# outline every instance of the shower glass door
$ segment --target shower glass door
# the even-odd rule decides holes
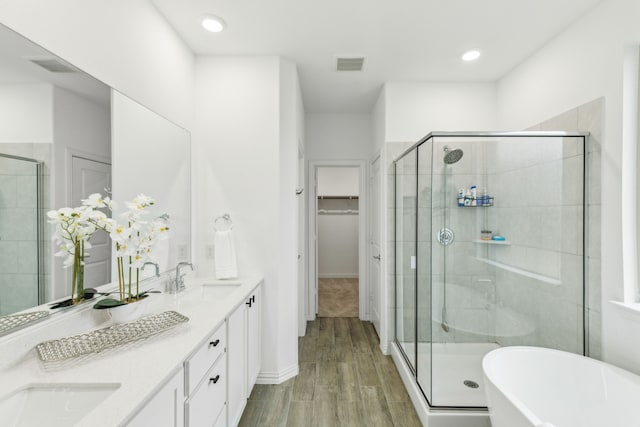
[[[423,144],[417,148],[418,156],[418,166],[417,188],[418,206],[417,239],[417,353],[417,382],[428,401],[432,402],[432,365],[431,361],[432,351],[432,306],[431,302],[432,286],[432,249],[431,245],[432,237],[432,200],[433,196],[432,177],[432,144]]]
[[[414,150],[395,162],[395,252],[395,324],[396,340],[404,356],[411,368],[415,374],[416,362],[416,273],[417,261],[416,256],[417,246],[416,242],[417,216],[416,190],[417,168],[417,158],[416,151]]]
[[[432,343],[431,347],[432,381],[431,405],[442,407],[485,407],[486,403],[482,383],[481,360],[485,353],[499,346],[494,343],[492,334],[476,333],[491,315],[492,307],[487,305],[485,296],[494,282],[495,274],[490,266],[478,260],[476,252],[481,233],[487,226],[489,208],[480,203],[480,198],[489,186],[486,171],[486,151],[488,147],[483,140],[464,138],[433,137],[433,152],[432,249]],[[463,200],[469,196],[475,196],[474,202]],[[458,197],[461,191],[463,198],[459,204]]]

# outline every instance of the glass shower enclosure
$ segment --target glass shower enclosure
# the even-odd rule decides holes
[[[33,159],[0,153],[0,316],[7,315],[44,303],[43,234],[44,222],[42,169],[43,163]]]
[[[505,133],[431,133],[395,160],[395,341],[430,406],[444,408],[486,408],[482,379],[481,360],[486,353],[501,346],[518,345],[542,346],[583,354],[587,345],[585,266],[585,174],[586,134],[562,132],[509,132]]]

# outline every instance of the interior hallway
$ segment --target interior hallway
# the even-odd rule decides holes
[[[345,427],[350,426],[400,426],[404,427],[421,426],[420,422],[393,362],[390,356],[384,356],[379,349],[379,340],[371,323],[354,318],[338,318],[324,317],[307,323],[307,336],[299,338],[299,353],[300,375],[284,383],[277,385],[255,385],[239,425],[243,426],[288,426],[292,427],[309,426]]]

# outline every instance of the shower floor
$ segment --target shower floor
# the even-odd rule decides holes
[[[433,367],[429,370],[430,350],[430,345],[426,343],[420,343],[418,349],[418,380],[432,406],[463,407],[483,407],[487,406],[484,389],[482,366],[482,359],[487,352],[501,347],[496,343],[433,343]],[[413,343],[402,343],[405,352],[413,352],[415,347]],[[472,381],[478,384],[479,388],[471,388],[465,385],[464,381]],[[433,372],[432,392],[429,391],[429,375]]]

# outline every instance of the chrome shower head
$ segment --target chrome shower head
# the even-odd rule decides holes
[[[458,148],[452,149],[451,149],[447,146],[446,145],[443,149],[445,153],[444,158],[444,162],[447,164],[453,164],[459,161],[463,156],[463,150]]]

